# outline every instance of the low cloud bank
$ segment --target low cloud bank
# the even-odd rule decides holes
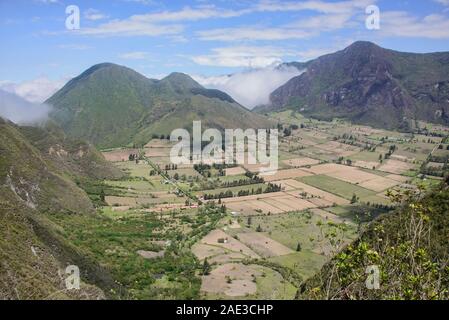
[[[17,83],[6,81],[0,81],[0,89],[17,95],[33,103],[41,103],[48,99],[52,95],[58,90],[66,83],[68,79],[61,79],[54,81],[49,79],[45,77],[41,77],[31,80]]]
[[[225,92],[231,96],[242,105],[250,109],[260,105],[264,105],[269,103],[269,95],[276,89],[284,84],[292,78],[297,76],[304,72],[304,70],[299,70],[294,66],[280,65],[278,66],[273,66],[257,69],[253,69],[242,72],[229,75],[207,77],[198,75],[191,76],[198,82],[206,88],[217,89]]]
[[[22,98],[17,95],[0,89],[0,116],[9,120],[17,124],[25,125],[34,124],[44,121],[48,119],[48,115],[51,110],[51,107],[45,104],[42,104],[30,102]]]

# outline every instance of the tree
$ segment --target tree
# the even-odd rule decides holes
[[[258,225],[257,229],[256,227],[256,232],[262,232],[263,231],[261,227],[261,225]]]
[[[352,198],[350,203],[353,204],[357,203],[358,199],[356,194],[353,194]]]
[[[211,270],[211,266],[208,261],[207,258],[205,258],[202,269],[202,274],[205,275],[209,275]]]
[[[252,218],[250,215],[247,220],[247,225],[249,228],[252,224]]]
[[[301,246],[302,245],[298,242],[297,246],[296,251],[299,252],[302,250]]]
[[[105,202],[105,193],[103,189],[101,189],[100,194],[100,200],[103,202]]]

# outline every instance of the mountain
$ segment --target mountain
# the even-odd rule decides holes
[[[307,71],[299,76],[294,78],[273,92],[270,97],[271,104],[261,111],[270,111],[293,108],[309,116],[325,120],[337,117],[345,118],[356,123],[366,124],[389,129],[406,129],[410,122],[403,119],[413,119],[445,124],[449,123],[449,52],[421,54],[399,52],[382,48],[372,43],[359,41],[341,51],[323,56],[307,63]]]
[[[320,272],[302,284],[297,295],[297,299],[370,300],[447,300],[449,296],[449,270],[448,266],[449,258],[449,177],[446,181],[425,192],[405,194],[396,197],[397,202],[401,204],[396,211],[381,216],[368,225],[357,240],[345,248],[323,267]],[[369,270],[374,270],[374,265],[379,272],[379,286],[376,291],[367,287]]]
[[[41,128],[21,127],[0,118],[0,198],[0,293],[0,299],[47,299],[58,298],[91,299],[104,298],[105,294],[98,284],[106,288],[113,288],[113,282],[106,271],[101,269],[98,265],[81,254],[70,244],[60,236],[61,230],[47,218],[47,214],[65,214],[90,215],[94,213],[94,207],[86,192],[78,187],[75,178],[79,175],[90,175],[93,170],[99,169],[100,175],[115,179],[121,175],[108,165],[100,154],[89,145],[67,139],[58,132],[57,128]],[[69,292],[64,289],[64,282],[60,273],[66,266],[73,264],[82,267],[84,281],[80,291]]]
[[[87,140],[102,148],[122,146],[132,143],[146,143],[155,135],[169,135],[174,128],[191,128],[193,120],[203,120],[203,127],[212,127],[220,129],[229,128],[265,128],[273,125],[264,117],[250,112],[237,103],[227,94],[217,90],[207,90],[187,75],[180,73],[173,73],[161,80],[152,80],[128,68],[108,63],[104,63],[92,67],[69,82],[46,102],[54,107],[51,117],[62,127],[69,136]]]

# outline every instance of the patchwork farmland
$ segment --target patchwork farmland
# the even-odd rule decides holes
[[[225,165],[221,164],[173,165],[170,161],[170,151],[173,144],[167,140],[154,139],[141,148],[126,148],[104,151],[105,157],[126,173],[126,177],[115,181],[105,181],[104,214],[113,219],[148,216],[155,217],[162,225],[151,233],[164,243],[178,243],[188,250],[199,266],[196,276],[200,279],[199,293],[203,299],[292,299],[300,283],[314,274],[341,248],[357,237],[357,231],[367,222],[378,215],[386,213],[394,207],[388,196],[389,191],[407,190],[421,184],[433,184],[439,181],[438,175],[433,176],[426,171],[438,172],[446,170],[445,154],[439,146],[444,139],[425,135],[404,134],[336,121],[324,122],[296,117],[286,111],[270,115],[285,127],[291,128],[290,134],[280,137],[279,170],[262,176],[259,172],[260,164],[247,164]],[[157,261],[167,259],[165,244],[157,250],[152,245],[142,246],[136,254],[136,259]],[[205,219],[204,210],[220,213],[214,220]],[[172,288],[181,285],[179,280],[163,278]],[[202,234],[195,231],[198,226],[204,226]],[[171,230],[171,236],[162,236],[167,230]]]

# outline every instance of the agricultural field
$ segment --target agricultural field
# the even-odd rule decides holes
[[[140,149],[132,148],[106,150],[104,156],[126,174],[122,179],[105,181],[89,188],[101,212],[101,223],[89,224],[89,228],[76,228],[83,223],[74,217],[67,218],[65,233],[107,266],[122,280],[131,273],[135,282],[123,283],[133,297],[148,297],[165,298],[177,295],[188,298],[197,297],[204,299],[293,299],[301,282],[312,276],[344,246],[356,238],[363,225],[379,215],[394,209],[387,192],[414,188],[418,185],[434,185],[447,169],[448,145],[442,137],[420,134],[408,134],[352,125],[342,121],[325,122],[307,119],[290,110],[270,115],[283,126],[291,129],[279,139],[279,169],[263,176],[258,170],[264,165],[246,163],[227,166],[222,164],[172,165],[169,157],[172,144],[167,140],[154,139]],[[100,247],[96,241],[99,237],[108,240]],[[187,287],[188,280],[195,285]],[[64,219],[55,215],[54,220]]]

